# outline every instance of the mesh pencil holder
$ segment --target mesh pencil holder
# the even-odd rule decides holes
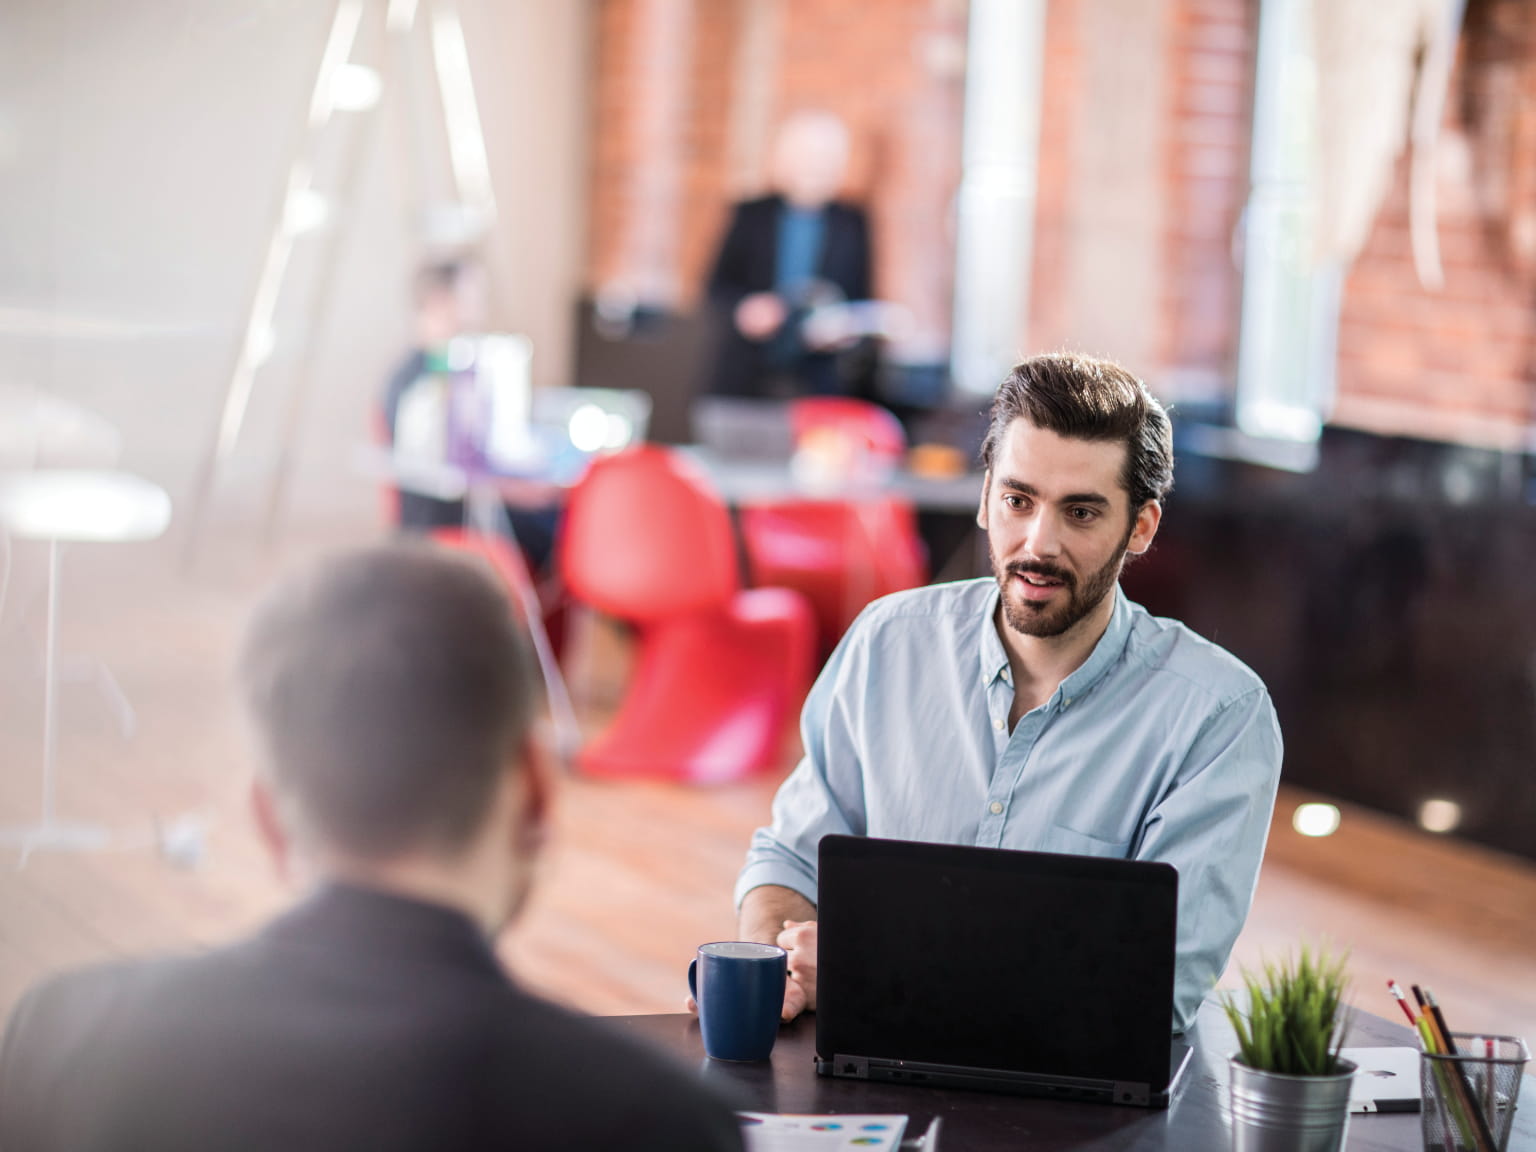
[[[1530,1055],[1526,1042],[1518,1037],[1451,1033],[1458,1055],[1421,1053],[1422,1127],[1425,1149],[1437,1152],[1504,1152],[1510,1136],[1522,1076]],[[1478,1124],[1479,1114],[1487,1126]]]

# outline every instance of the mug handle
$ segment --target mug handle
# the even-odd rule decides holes
[[[688,971],[688,982],[691,996],[697,1001],[696,975],[697,963],[697,958],[690,961]]]

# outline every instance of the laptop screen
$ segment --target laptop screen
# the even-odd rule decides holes
[[[820,842],[817,1049],[823,1059],[844,1055],[1067,1077],[1138,1082],[1160,1089],[1169,1081],[1178,874],[1171,865],[1062,855],[829,835]]]

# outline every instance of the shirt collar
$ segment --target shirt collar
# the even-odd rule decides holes
[[[995,679],[1001,676],[1008,667],[1008,658],[996,625],[1000,604],[1000,587],[993,579],[991,592],[986,601],[986,607],[980,631],[980,669],[984,684],[989,684]]]
[[[1131,632],[1131,611],[1128,601],[1117,583],[1113,590],[1114,606],[1109,624],[1085,662],[1062,682],[1055,694],[1065,700],[1074,699],[1091,690],[1121,660]],[[1000,590],[994,580],[994,587],[987,601],[987,609],[981,630],[980,647],[981,672],[985,683],[989,684],[1008,669],[1008,658],[996,625],[1000,600]]]

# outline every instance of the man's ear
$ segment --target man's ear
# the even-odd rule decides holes
[[[517,817],[517,835],[520,848],[529,857],[540,853],[547,839],[552,816],[557,763],[544,734],[532,729],[525,738],[512,770],[519,775],[520,810]]]
[[[1160,502],[1154,500],[1145,502],[1136,515],[1131,535],[1127,545],[1127,551],[1140,556],[1150,548],[1160,523],[1162,509]]]
[[[260,839],[266,849],[280,880],[286,884],[292,879],[292,846],[290,838],[281,821],[278,802],[269,782],[259,775],[253,778],[249,792],[250,806]]]
[[[987,518],[987,512],[991,475],[989,469],[984,474],[983,486],[976,521],[979,527],[984,531],[988,529]]]

